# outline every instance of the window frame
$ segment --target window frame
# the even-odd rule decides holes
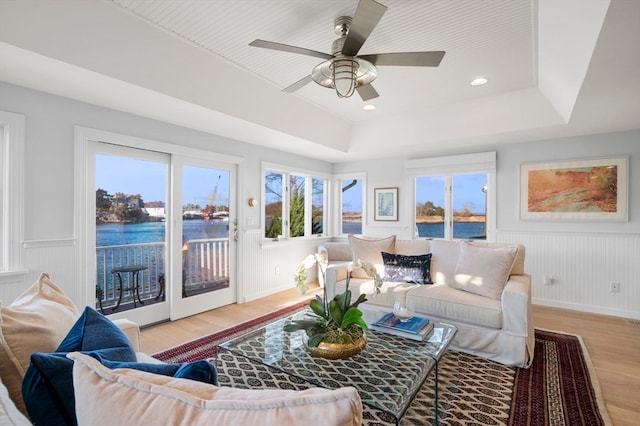
[[[329,236],[328,227],[330,220],[327,213],[329,210],[328,200],[330,200],[330,185],[331,179],[327,174],[303,169],[293,169],[284,165],[262,162],[261,183],[262,199],[265,201],[261,213],[261,231],[262,239],[266,241],[296,240],[301,239],[320,238]],[[274,173],[282,175],[283,188],[282,189],[282,216],[283,220],[282,229],[282,233],[279,237],[273,238],[265,236],[266,228],[266,216],[265,212],[266,204],[266,173]],[[302,177],[305,179],[304,208],[304,235],[293,237],[290,234],[290,211],[291,195],[290,180],[292,176]],[[323,181],[323,233],[313,234],[312,224],[313,204],[313,179]]]
[[[496,227],[496,152],[492,151],[481,153],[410,160],[406,161],[405,166],[407,170],[407,187],[412,189],[413,195],[410,199],[413,206],[407,206],[408,222],[413,224],[413,234],[415,238],[419,238],[415,221],[415,214],[417,202],[416,197],[416,181],[417,177],[436,176],[445,176],[445,230],[444,239],[453,240],[453,211],[452,204],[453,198],[452,189],[453,177],[458,175],[487,173],[486,210],[486,242],[495,241]]]
[[[16,275],[26,275],[27,271],[23,269],[23,251],[22,242],[24,238],[24,154],[26,121],[25,116],[0,110],[0,130],[2,134],[1,144],[2,154],[2,196],[2,215],[1,219],[2,239],[2,247],[0,263],[0,283],[13,282]]]

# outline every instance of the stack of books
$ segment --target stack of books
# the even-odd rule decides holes
[[[392,313],[388,313],[369,327],[373,330],[400,336],[419,341],[423,341],[427,339],[432,332],[434,327],[433,322],[428,319],[416,316],[413,316],[408,322],[402,322]]]

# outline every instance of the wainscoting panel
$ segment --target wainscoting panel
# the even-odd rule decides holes
[[[284,290],[290,289],[295,286],[294,277],[295,270],[300,263],[308,254],[316,252],[318,246],[324,239],[308,239],[286,240],[274,242],[262,240],[262,231],[258,229],[244,232],[240,245],[240,263],[238,281],[238,302],[243,303]],[[315,280],[314,267],[308,271],[309,280]]]
[[[81,302],[81,298],[79,290],[79,281],[77,277],[78,268],[77,261],[77,247],[74,239],[58,239],[50,240],[27,241],[23,243],[24,252],[23,257],[24,263],[23,268],[29,272],[19,280],[0,287],[0,298],[5,304],[9,304],[35,282],[42,272],[48,272],[51,278],[77,306],[84,306],[84,301]]]
[[[578,310],[630,318],[640,318],[640,235],[554,233],[497,231],[497,241],[501,242],[522,243],[526,248],[525,264],[527,273],[532,275],[532,299],[534,304]],[[610,291],[611,283],[620,283],[620,290],[617,294]]]

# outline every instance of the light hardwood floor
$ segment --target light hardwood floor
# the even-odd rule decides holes
[[[615,426],[630,426],[640,424],[640,321],[635,322],[620,318],[538,306],[534,306],[534,326],[538,328],[580,335],[583,340],[589,354],[612,421]],[[142,330],[142,349],[149,355],[220,330],[311,297],[319,290],[315,289],[302,296],[293,289],[247,303],[228,306],[176,321],[148,327]]]

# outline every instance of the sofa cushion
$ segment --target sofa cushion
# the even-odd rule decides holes
[[[415,311],[444,320],[457,321],[477,326],[501,329],[503,325],[502,321],[503,315],[501,301],[455,289],[443,284],[435,284],[431,286],[415,286],[407,295],[413,302]]]
[[[127,368],[151,373],[197,381],[214,385],[218,385],[217,372],[216,368],[206,360],[202,360],[185,363],[162,363],[126,362],[112,361],[105,359],[99,359],[104,366],[110,369]]]
[[[352,293],[352,300],[356,299],[362,294],[367,295],[367,303],[389,307],[392,308],[396,300],[401,300],[405,299],[407,292],[418,285],[411,283],[383,281],[382,285],[380,289],[380,293],[375,293],[374,280],[370,278],[363,279],[359,278],[351,278],[349,288]],[[346,287],[346,280],[336,282],[336,294],[344,293]]]
[[[352,260],[353,255],[349,244],[345,242],[325,242],[322,244],[327,251],[327,262],[348,261]]]
[[[474,242],[469,242],[469,244],[480,247],[517,247],[517,252],[513,267],[512,266],[511,275],[521,275],[525,274],[525,246],[521,244],[503,243],[494,242],[478,241],[472,241]]]
[[[25,416],[25,415],[18,410],[14,402],[10,397],[7,389],[0,379],[0,425],[27,426],[31,426],[32,424]]]
[[[432,284],[430,272],[431,254],[413,255],[394,254],[382,252],[382,256],[384,264],[384,281],[402,282],[406,282],[418,284]]]
[[[455,270],[459,254],[460,246],[461,242],[441,239],[433,239],[430,244],[432,256],[431,265],[431,275],[434,283],[441,283],[449,285],[453,282],[455,274]]]
[[[395,254],[412,255],[417,255],[426,254],[430,252],[430,244],[429,240],[425,239],[412,239],[408,240],[396,239],[395,244]]]
[[[348,237],[349,244],[352,252],[352,260],[354,261],[361,260],[379,269],[383,266],[383,261],[381,253],[384,252],[395,253],[395,245],[396,237],[395,235],[382,239],[360,238],[350,234]],[[352,273],[352,277],[363,278],[370,278],[363,269],[355,269]]]
[[[106,367],[111,369],[122,368],[134,369],[179,378],[183,378],[217,385],[217,373],[215,367],[203,360],[190,363],[169,364],[163,363],[138,363],[128,339],[114,323],[88,306],[55,353],[34,353],[31,358],[31,365],[27,371],[23,384],[24,399],[32,419],[36,424],[76,424],[72,375],[73,361],[65,356],[70,352],[80,351],[98,360]]]
[[[26,415],[27,413],[23,400],[21,390],[22,379],[29,365],[31,354],[38,351],[53,352],[64,338],[80,314],[71,300],[65,296],[61,289],[49,279],[48,274],[41,274],[38,280],[27,290],[8,306],[0,306],[0,375],[12,399],[20,411]]]
[[[72,373],[73,362],[65,357],[68,352],[81,351],[91,354],[97,358],[124,362],[136,362],[136,355],[127,338],[116,325],[104,316],[87,306],[84,311],[57,348],[54,353],[45,353],[37,352],[31,355],[31,363],[25,374],[22,386],[24,401],[32,421],[36,424],[49,424],[72,425],[76,424],[73,390]]]
[[[288,425],[311,424],[357,425],[362,423],[362,405],[356,390],[350,386],[334,390],[315,388],[302,391],[274,389],[259,389],[255,390],[220,387],[128,369],[109,370],[92,358],[79,353],[72,353],[67,356],[74,361],[73,372],[78,424],[106,425],[121,424],[185,424],[193,426],[204,425]]]
[[[474,245],[463,241],[460,246],[460,252],[455,271],[455,277],[451,285],[451,287],[494,299],[500,299],[514,263],[517,251],[517,246],[491,247]]]

